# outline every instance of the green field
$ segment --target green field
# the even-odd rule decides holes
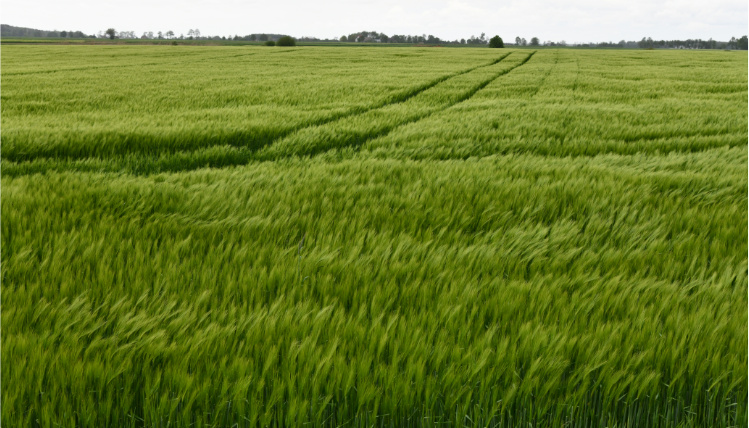
[[[427,427],[727,427],[747,425],[747,52],[484,49],[189,46],[2,46],[2,425],[10,427]]]

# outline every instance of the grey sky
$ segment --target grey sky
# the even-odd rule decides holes
[[[553,2],[548,0],[508,0],[501,2],[482,0],[423,0],[409,1],[381,0],[347,1],[321,0],[315,1],[179,0],[11,0],[3,0],[0,6],[1,23],[47,30],[78,30],[93,34],[112,26],[119,31],[134,31],[139,35],[146,31],[173,31],[178,35],[198,27],[203,35],[243,35],[253,33],[285,33],[297,36],[335,37],[363,30],[383,32],[387,34],[431,34],[446,39],[465,38],[485,32],[489,37],[497,33],[509,42],[517,36],[529,39],[534,36],[546,40],[574,42],[636,40],[649,36],[655,39],[678,39],[695,38],[725,40],[747,34],[749,8],[746,0],[670,0],[660,1],[638,0],[570,0]]]

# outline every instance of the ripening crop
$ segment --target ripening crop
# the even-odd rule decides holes
[[[747,56],[745,52],[299,47],[284,50],[260,47],[108,46],[6,46],[2,50],[2,315],[2,424],[7,426],[72,427],[458,427],[730,427],[747,425]]]

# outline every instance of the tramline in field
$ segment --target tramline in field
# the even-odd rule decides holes
[[[2,424],[9,426],[428,426],[550,426],[727,427],[747,424],[747,54],[740,52],[386,48],[135,46],[2,46]]]

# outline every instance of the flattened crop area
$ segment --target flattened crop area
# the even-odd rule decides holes
[[[2,424],[9,426],[153,427],[360,426],[537,426],[726,427],[747,424],[747,53],[719,52],[393,48],[104,46],[4,46],[2,50]]]

